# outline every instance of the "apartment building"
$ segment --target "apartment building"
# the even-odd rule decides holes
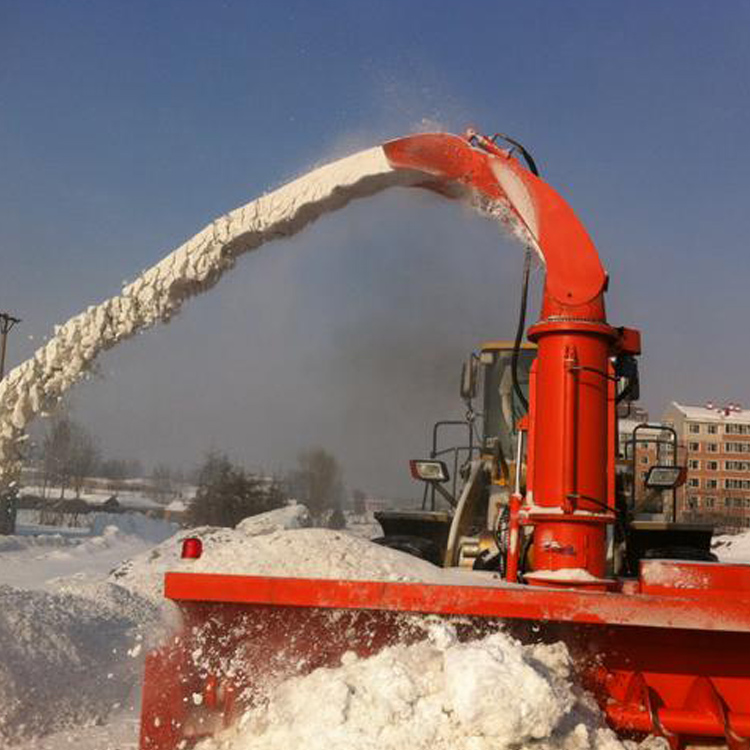
[[[672,402],[666,410],[662,421],[672,425],[677,432],[679,442],[686,450],[687,482],[678,492],[678,515],[683,520],[709,521],[720,525],[738,528],[750,527],[750,411],[734,403],[718,405],[710,402],[702,406],[686,405]]]

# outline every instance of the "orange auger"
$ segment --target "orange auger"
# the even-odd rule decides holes
[[[184,748],[230,722],[261,694],[264,681],[338,663],[345,651],[369,656],[389,644],[423,638],[422,619],[438,615],[454,622],[463,639],[502,627],[523,640],[565,641],[574,657],[581,681],[595,693],[612,726],[619,732],[662,734],[676,750],[690,744],[724,744],[735,750],[750,748],[750,566],[645,558],[634,577],[616,577],[607,568],[607,529],[618,519],[615,498],[616,402],[613,357],[640,354],[640,336],[632,329],[610,327],[605,314],[606,275],[591,239],[567,203],[549,186],[492,141],[470,130],[465,136],[422,133],[386,143],[382,149],[393,168],[424,173],[422,185],[449,197],[467,193],[504,207],[519,230],[545,260],[546,276],[541,318],[527,333],[539,346],[531,375],[528,419],[521,426],[528,438],[526,492],[510,499],[510,532],[533,531],[533,568],[517,586],[519,544],[507,545],[509,584],[465,586],[172,573],[166,575],[166,596],[180,605],[185,626],[171,643],[149,655],[146,666],[141,734],[141,750]],[[198,642],[211,644],[210,660],[197,665],[192,656]]]

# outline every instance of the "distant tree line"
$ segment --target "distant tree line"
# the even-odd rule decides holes
[[[342,529],[346,524],[343,508],[346,498],[342,469],[336,457],[322,447],[314,447],[298,454],[296,465],[283,476],[274,477],[250,471],[232,462],[224,452],[210,451],[201,464],[188,476],[164,463],[156,464],[141,490],[157,502],[168,504],[188,481],[197,487],[187,511],[188,521],[196,525],[234,526],[246,517],[284,506],[292,499],[304,504],[308,509],[315,525]],[[109,480],[114,484],[144,477],[144,468],[138,460],[102,457],[97,439],[64,408],[48,422],[46,430],[37,444],[36,465],[40,472],[42,497],[52,494],[63,501],[67,493],[78,500],[81,496],[86,480],[93,477]],[[365,515],[364,494],[356,489],[353,495],[353,509],[356,515]]]
[[[76,498],[80,498],[85,480],[92,477],[108,480],[115,485],[139,478],[146,478],[146,493],[158,502],[168,503],[186,479],[183,473],[162,463],[156,465],[147,478],[142,463],[136,459],[109,458],[102,457],[98,442],[94,435],[63,408],[49,421],[32,457],[41,473],[42,494],[45,498],[52,491],[61,499],[65,499],[67,492]]]
[[[341,468],[335,457],[324,449],[316,447],[299,454],[296,467],[281,478],[252,473],[233,463],[224,452],[209,452],[196,475],[197,490],[188,510],[189,522],[195,525],[234,526],[244,518],[281,507],[294,500],[304,504],[308,509],[315,525],[342,529],[346,524],[343,508],[345,492]],[[356,496],[363,512],[364,492]]]
[[[287,497],[280,483],[275,478],[249,473],[243,468],[232,463],[225,453],[213,451],[208,454],[198,471],[196,493],[189,506],[188,512],[189,522],[193,525],[204,525],[233,527],[247,517],[282,507],[287,504]]]

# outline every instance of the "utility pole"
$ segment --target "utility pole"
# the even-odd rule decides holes
[[[15,486],[4,487],[0,485],[0,535],[15,534],[17,508],[16,503],[17,490]],[[2,312],[0,316],[0,382],[4,376],[8,334],[13,327],[22,321],[6,312]]]
[[[8,332],[17,324],[22,321],[18,318],[14,317],[8,313],[0,313],[0,380],[3,379],[5,372],[5,366],[7,342]]]

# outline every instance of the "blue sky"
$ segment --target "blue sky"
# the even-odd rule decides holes
[[[644,402],[656,416],[668,401],[740,400],[750,405],[748,335],[750,132],[750,5],[743,2],[403,2],[1,2],[0,13],[0,307],[25,319],[11,339],[11,363],[29,355],[56,322],[107,296],[215,217],[323,161],[433,123],[458,132],[468,124],[515,134],[533,151],[545,178],[567,197],[594,236],[612,280],[609,304],[612,322],[644,330]],[[453,392],[462,355],[484,338],[508,337],[514,325],[521,257],[490,225],[429,196],[393,193],[325,219],[304,234],[247,258],[214,292],[191,303],[179,319],[107,354],[100,378],[74,392],[74,411],[100,436],[105,453],[190,465],[211,445],[246,463],[274,469],[291,464],[299,449],[318,442],[342,457],[350,485],[388,494],[409,494],[404,460],[424,452],[431,419],[463,411]]]

